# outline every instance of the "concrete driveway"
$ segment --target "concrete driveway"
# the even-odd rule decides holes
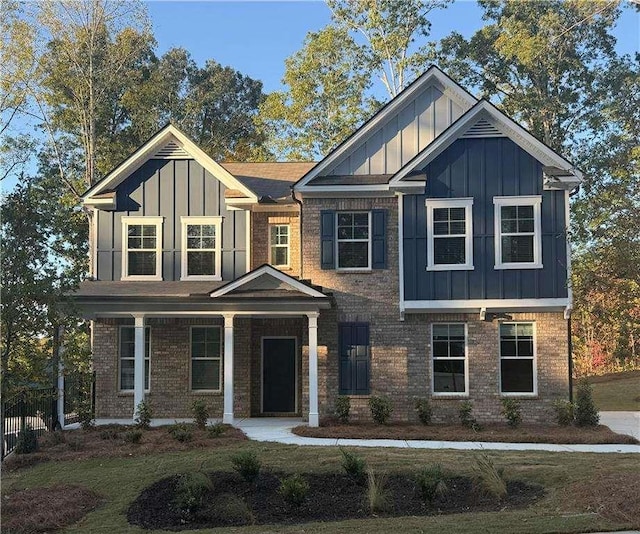
[[[609,427],[612,431],[623,434],[630,435],[640,440],[640,412],[636,411],[602,411],[600,414],[600,423]]]

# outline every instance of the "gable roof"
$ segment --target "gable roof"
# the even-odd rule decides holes
[[[95,196],[107,191],[112,191],[147,161],[154,158],[166,159],[175,156],[181,159],[189,157],[195,160],[228,188],[238,190],[246,197],[254,201],[258,200],[256,194],[222,166],[216,162],[203,151],[182,132],[172,124],[168,124],[155,134],[128,158],[105,177],[93,186],[82,195],[84,203],[91,204]]]
[[[291,195],[291,188],[294,183],[315,166],[316,162],[224,162],[220,164],[249,189],[254,192],[261,201],[267,201],[271,199],[289,199]]]
[[[398,112],[419,93],[422,89],[435,82],[440,83],[447,90],[469,106],[473,105],[478,101],[473,95],[454,81],[436,66],[432,65],[419,77],[385,105],[359,128],[300,179],[294,186],[294,190],[304,190],[313,179],[328,169],[349,151],[355,148],[357,144],[364,140],[391,115]]]
[[[565,158],[549,147],[488,101],[483,99],[470,109],[456,121],[452,124],[438,137],[397,172],[389,182],[390,187],[399,186],[410,181],[412,172],[418,168],[422,168],[432,161],[459,138],[465,136],[469,132],[473,132],[473,136],[477,136],[478,124],[484,129],[487,124],[500,131],[504,136],[508,137],[524,150],[546,166],[557,181],[572,185],[578,185],[583,177],[581,171]]]

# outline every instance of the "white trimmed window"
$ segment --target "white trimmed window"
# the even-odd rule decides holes
[[[336,215],[336,248],[337,266],[338,270],[371,269],[371,212],[338,212]]]
[[[221,229],[222,217],[192,217],[182,216],[181,220],[182,228],[182,245],[181,280],[221,280]]]
[[[122,216],[122,223],[123,232],[122,239],[123,252],[122,257],[122,280],[162,280],[162,227],[163,217],[138,217]]]
[[[541,206],[542,196],[505,197],[494,197],[495,215],[495,269],[509,269],[542,268]]]
[[[473,270],[473,255],[472,198],[456,198],[452,199],[426,199],[427,215],[427,270]]]
[[[131,326],[120,326],[119,353],[119,387],[120,391],[134,391],[135,347],[135,327]],[[145,391],[149,391],[150,387],[150,328],[145,326],[145,345],[144,349],[145,369]]]
[[[191,389],[194,391],[210,391],[219,392],[221,389],[221,329],[217,326],[197,326],[191,327]]]
[[[281,267],[289,267],[290,248],[290,225],[285,224],[270,225],[270,261],[271,265]]]
[[[537,395],[537,379],[535,337],[535,323],[501,323],[499,327],[500,337],[500,393],[505,396],[522,395]]]
[[[455,395],[464,396],[468,395],[468,375],[467,338],[466,323],[440,323],[432,325],[432,391],[434,396],[443,395]]]

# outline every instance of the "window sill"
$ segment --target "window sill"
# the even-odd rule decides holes
[[[428,271],[451,271],[474,270],[474,265],[467,265],[453,264],[451,265],[435,265],[427,266],[426,269]]]
[[[340,275],[349,274],[372,274],[373,270],[371,269],[364,268],[360,269],[336,269],[335,272],[337,274],[342,274]]]
[[[350,399],[368,399],[372,397],[372,395],[370,394],[339,394],[339,396],[344,397],[346,397]]]
[[[121,277],[121,281],[161,281],[163,280],[162,276],[139,276],[134,275],[130,276],[123,276]]]
[[[516,264],[512,263],[510,264],[502,264],[494,266],[494,270],[508,270],[531,269],[542,269],[543,265],[538,263],[534,264],[526,263],[520,264]]]
[[[134,396],[134,392],[133,390],[129,391],[130,390],[127,390],[123,391],[119,391],[117,394],[118,397],[132,397]],[[145,395],[149,395],[150,394],[150,390],[145,390],[144,393]]]
[[[444,400],[451,399],[449,400],[462,399],[469,399],[469,393],[432,393],[430,397],[434,400]]]
[[[222,281],[222,277],[213,275],[211,276],[188,276],[182,277],[181,276],[180,281]]]
[[[220,396],[223,394],[222,390],[190,390],[189,394],[196,396]]]
[[[539,397],[537,393],[500,393],[500,397],[503,398],[508,398],[528,400],[535,400],[539,398]]]

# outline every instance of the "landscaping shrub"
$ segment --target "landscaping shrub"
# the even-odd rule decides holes
[[[507,420],[508,426],[515,428],[521,424],[522,420],[521,408],[520,404],[517,400],[510,398],[503,398],[501,402],[502,402],[502,414]]]
[[[349,419],[351,403],[350,402],[350,398],[347,396],[337,396],[335,404],[335,414],[338,419],[341,423],[347,423]]]
[[[507,488],[503,470],[496,468],[492,458],[485,453],[477,455],[475,459],[474,471],[476,476],[475,481],[477,489],[483,493],[491,496],[499,500],[503,499],[507,494]]]
[[[423,468],[416,477],[416,482],[425,501],[431,503],[438,496],[444,495],[448,490],[445,477],[442,468],[439,464],[433,464],[433,465]]]
[[[574,405],[571,401],[558,399],[554,403],[555,419],[558,425],[563,426],[567,426],[572,424],[574,420]]]
[[[194,423],[198,429],[204,430],[206,426],[209,415],[207,407],[205,401],[201,399],[197,399],[192,404],[192,410],[194,418]]]
[[[15,450],[16,454],[29,454],[37,451],[38,448],[37,435],[31,424],[27,423],[19,433],[18,436]]]
[[[309,489],[309,485],[302,475],[298,474],[294,474],[283,479],[279,488],[279,492],[288,503],[294,506],[300,506],[307,496]]]
[[[202,508],[205,495],[212,490],[212,483],[208,476],[201,472],[196,472],[187,474],[181,476],[176,487],[174,500],[174,504],[179,511],[185,514],[191,515]]]
[[[461,423],[463,427],[469,428],[475,431],[480,431],[481,427],[480,425],[472,414],[473,409],[473,405],[471,401],[465,401],[460,404],[459,413],[459,418]]]
[[[363,484],[366,477],[366,461],[361,457],[356,454],[343,449],[341,449],[342,457],[342,466],[346,473],[354,479],[359,484]]]
[[[369,401],[372,418],[377,424],[387,424],[393,411],[391,400],[385,396],[372,396]]]
[[[150,402],[146,400],[142,400],[138,405],[136,411],[136,416],[135,421],[136,425],[139,429],[148,430],[150,427],[153,411]]]
[[[247,482],[253,483],[258,478],[261,467],[261,463],[256,454],[252,451],[242,451],[230,457],[234,468]]]
[[[182,423],[183,424],[176,423],[170,427],[168,431],[172,438],[180,442],[188,442],[193,439],[193,435],[190,427],[186,424]]]
[[[111,428],[107,429],[105,429],[100,432],[100,438],[103,440],[114,440],[119,438],[120,436],[119,432],[115,429]]]
[[[124,433],[123,436],[124,441],[129,443],[138,444],[141,440],[143,433],[142,431],[138,429],[133,429],[135,430],[130,430]]]
[[[90,399],[84,399],[77,402],[76,409],[81,426],[85,430],[93,427],[95,423],[94,418],[92,403]]]
[[[592,398],[592,388],[587,380],[581,380],[578,385],[575,407],[575,424],[580,427],[595,426],[599,425],[599,413]]]
[[[392,496],[387,487],[387,475],[384,473],[375,474],[370,468],[367,473],[367,499],[369,508],[372,513],[389,511],[392,504]]]
[[[227,428],[225,424],[219,422],[214,424],[207,427],[207,432],[209,437],[213,438],[217,438],[221,436],[226,432]]]
[[[431,424],[432,414],[432,409],[429,400],[425,398],[416,399],[415,405],[415,409],[418,415],[419,421],[425,425]]]

